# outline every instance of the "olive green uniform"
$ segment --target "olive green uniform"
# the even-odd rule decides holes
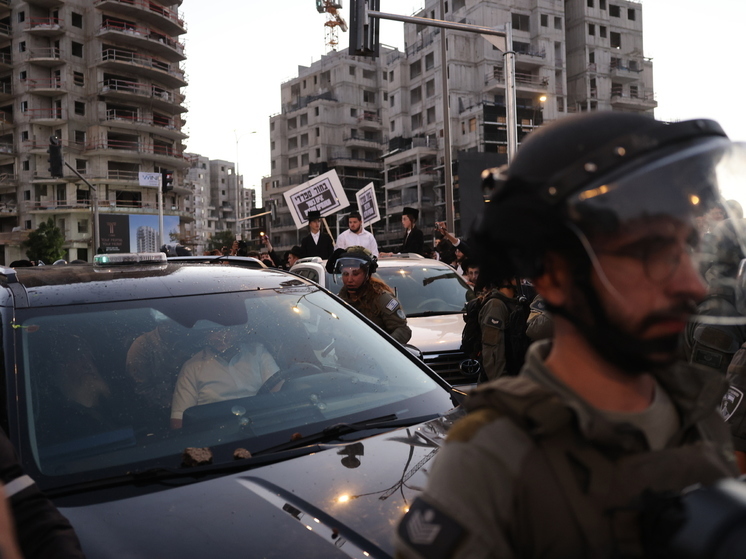
[[[510,299],[502,294],[497,290],[493,290],[481,309],[479,313],[482,341],[482,367],[488,379],[493,380],[506,374],[507,365],[506,352],[506,329],[509,322],[511,310],[509,306]]]
[[[639,497],[647,492],[679,491],[695,483],[708,483],[738,474],[727,430],[716,409],[725,388],[721,375],[683,365],[656,375],[665,426],[650,416],[642,429],[631,413],[627,422],[619,418],[624,414],[602,412],[590,406],[543,365],[552,341],[534,343],[519,377],[503,377],[474,391],[465,404],[470,413],[453,427],[430,472],[427,488],[413,503],[397,530],[397,557],[512,558],[643,557],[639,519]]]
[[[390,293],[386,292],[376,295],[371,292],[367,292],[376,298],[374,306],[376,312],[371,316],[363,312],[367,318],[380,327],[400,343],[405,344],[410,340],[412,335],[411,330],[407,324],[406,316],[399,301]],[[362,298],[355,302],[351,299],[345,287],[339,291],[339,297],[355,308],[360,311],[360,307],[362,303]]]

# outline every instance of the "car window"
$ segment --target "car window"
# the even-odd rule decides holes
[[[183,449],[190,447],[226,448],[223,460],[232,461],[232,451],[239,446],[255,453],[330,425],[393,414],[403,419],[450,408],[448,394],[401,348],[379,335],[338,301],[313,285],[230,293],[19,311],[14,332],[20,353],[25,400],[22,404],[35,461],[42,476],[65,476],[100,470],[129,471],[136,468],[179,467]],[[182,423],[181,429],[170,428],[177,402]]]
[[[315,282],[318,283],[319,279],[319,276],[315,269],[308,268],[301,268],[294,271],[303,277]]]

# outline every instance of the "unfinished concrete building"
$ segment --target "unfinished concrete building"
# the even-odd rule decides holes
[[[1,258],[6,262],[25,257],[20,245],[26,232],[51,216],[64,233],[69,259],[89,260],[96,251],[93,240],[92,200],[97,198],[101,215],[157,215],[157,188],[140,187],[139,172],[174,171],[175,189],[165,196],[165,215],[178,216],[182,231],[194,218],[185,206],[184,173],[189,165],[183,156],[184,96],[181,89],[188,84],[180,63],[187,58],[179,36],[185,33],[185,23],[177,10],[180,0],[8,0],[0,3],[0,229]],[[47,149],[51,135],[61,139],[65,161],[93,186],[95,193],[68,168],[63,179],[50,178]]]

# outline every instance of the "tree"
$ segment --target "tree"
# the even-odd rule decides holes
[[[57,260],[63,258],[65,254],[63,247],[65,240],[64,236],[59,228],[55,224],[53,218],[49,217],[47,221],[39,224],[38,228],[30,233],[27,240],[23,242],[22,247],[26,249],[26,254],[29,259],[33,261],[41,261],[47,264],[51,264]]]
[[[232,246],[233,242],[236,238],[235,233],[229,230],[216,232],[208,241],[207,246],[208,250],[221,250],[224,246],[230,249]]]

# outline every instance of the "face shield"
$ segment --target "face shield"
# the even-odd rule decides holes
[[[698,315],[695,320],[719,324],[746,324],[746,277],[746,266],[742,262],[746,253],[746,225],[733,199],[743,204],[746,196],[746,144],[733,143],[724,137],[712,137],[683,145],[679,144],[638,157],[606,174],[568,197],[565,204],[569,226],[582,243],[601,282],[613,296],[621,297],[599,263],[599,255],[608,252],[641,260],[648,279],[655,283],[665,282],[682,272],[684,266],[693,266],[706,282],[708,293],[723,298],[722,304],[708,306],[706,316]]]
[[[342,274],[345,269],[363,269],[367,274],[370,262],[363,258],[347,256],[338,259],[335,265],[334,272],[336,274]]]

